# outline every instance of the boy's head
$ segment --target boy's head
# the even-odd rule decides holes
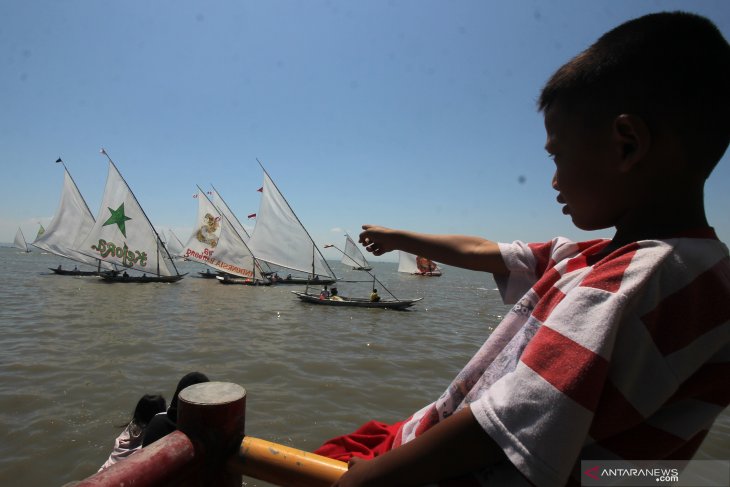
[[[544,87],[539,100],[539,108],[547,115],[551,108],[559,104],[566,111],[579,112],[587,124],[597,126],[622,114],[639,117],[656,140],[672,140],[692,173],[706,178],[722,156],[730,141],[730,46],[716,27],[707,19],[690,13],[672,12],[651,14],[626,22],[603,35],[594,44],[556,71]]]

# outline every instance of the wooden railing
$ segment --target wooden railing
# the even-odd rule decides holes
[[[219,382],[208,382],[191,386],[183,390],[178,397],[178,430],[142,449],[120,462],[78,483],[75,487],[202,487],[206,486],[240,487],[244,476],[262,480],[280,486],[303,487],[328,487],[348,469],[345,463],[286,446],[244,435],[246,390],[236,384]]]

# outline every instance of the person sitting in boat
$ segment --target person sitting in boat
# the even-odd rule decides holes
[[[377,289],[373,289],[370,295],[370,301],[372,302],[376,302],[380,301],[380,297],[378,294]]]
[[[331,289],[331,293],[330,300],[337,301],[343,301],[343,299],[342,297],[338,295],[338,290],[336,286],[333,286]]]
[[[122,277],[127,278],[130,276],[128,274],[125,270],[122,275]]]
[[[322,290],[321,290],[319,298],[322,300],[329,299],[331,295],[330,290],[329,292],[328,288],[326,284]],[[334,291],[337,288],[333,288]]]
[[[150,421],[144,433],[142,444],[145,447],[177,429],[177,419],[178,397],[181,391],[189,386],[210,381],[205,374],[198,372],[191,372],[182,377],[178,383],[169,407],[166,412],[160,412]]]
[[[138,401],[130,421],[124,428],[123,432],[116,438],[114,448],[106,462],[100,467],[99,472],[126,458],[142,447],[142,441],[145,430],[147,426],[156,415],[165,411],[166,407],[166,402],[163,396],[159,395],[144,394]]]
[[[292,275],[289,273],[288,275],[287,273],[286,280],[290,280],[292,279]]]
[[[60,270],[62,269],[62,265],[59,264],[57,268],[57,270],[61,271]]]

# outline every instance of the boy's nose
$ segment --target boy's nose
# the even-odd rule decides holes
[[[553,188],[554,189],[558,191],[559,191],[558,180],[557,175],[557,171],[556,171],[553,176],[551,184]]]

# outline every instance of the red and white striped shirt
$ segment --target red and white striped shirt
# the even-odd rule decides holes
[[[510,275],[498,284],[505,303],[517,303],[438,400],[416,413],[405,422],[395,438],[394,447],[408,441],[465,406],[469,406],[481,426],[499,444],[520,475],[510,466],[515,479],[541,486],[558,486],[578,482],[580,460],[593,459],[691,459],[715,419],[730,402],[730,261],[727,248],[710,229],[676,239],[639,241],[600,257],[608,239],[577,243],[561,238],[542,244],[499,244]],[[478,486],[512,474],[496,469],[473,484]]]

